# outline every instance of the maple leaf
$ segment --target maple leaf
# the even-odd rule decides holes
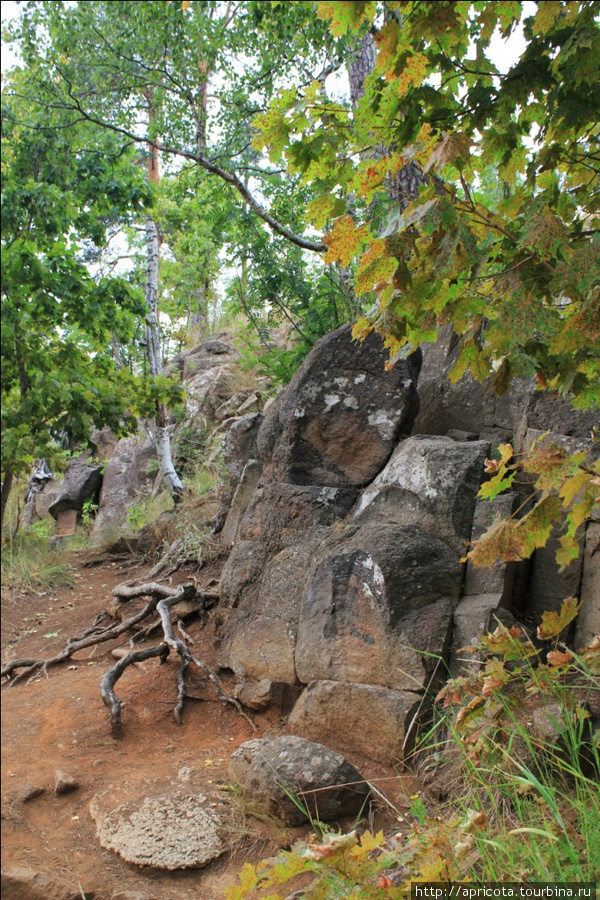
[[[571,597],[564,600],[559,612],[545,612],[542,617],[542,622],[537,629],[537,635],[540,640],[549,640],[556,637],[574,620],[578,613],[581,605],[575,597]]]
[[[328,263],[340,262],[342,266],[348,266],[356,253],[369,238],[369,230],[367,226],[357,226],[352,215],[347,215],[337,220],[332,230],[322,239],[328,248],[323,260]]]
[[[424,168],[424,172],[429,172],[431,168],[441,169],[447,165],[453,163],[458,159],[465,162],[469,159],[470,153],[471,139],[468,135],[458,132],[453,133],[444,133],[442,139],[436,148],[430,156]]]
[[[334,0],[334,2],[326,2],[318,2],[317,13],[320,18],[331,22],[330,28],[334,35],[339,36],[350,30],[355,31],[366,18],[372,18],[376,11],[376,3],[371,0]]]

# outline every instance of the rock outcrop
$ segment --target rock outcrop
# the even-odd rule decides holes
[[[537,425],[551,421],[584,447],[589,417],[554,411],[538,401],[530,384],[520,381],[506,398],[495,398],[489,385],[479,386],[468,377],[451,388],[447,377],[454,351],[448,339],[425,353],[420,413],[417,397],[420,357],[411,358],[387,373],[382,343],[372,334],[364,344],[355,344],[347,326],[320,340],[292,381],[263,415],[247,423],[252,435],[235,459],[241,474],[224,532],[234,544],[221,580],[222,664],[236,672],[239,697],[267,696],[259,685],[291,685],[301,692],[286,724],[289,731],[344,752],[361,752],[388,763],[398,757],[414,737],[415,723],[425,712],[449,664],[455,673],[462,671],[461,649],[500,621],[512,621],[513,609],[526,618],[539,616],[536,585],[557,572],[554,561],[540,553],[528,564],[499,564],[483,571],[463,562],[470,541],[476,539],[498,518],[512,514],[523,499],[514,494],[501,495],[492,502],[476,499],[494,443],[511,440],[525,448]],[[563,579],[555,579],[555,605],[579,587],[583,570],[575,564]],[[587,613],[578,631],[587,638],[594,619]],[[594,562],[587,562],[588,582],[593,578]]]

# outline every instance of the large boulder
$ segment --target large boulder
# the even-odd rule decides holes
[[[305,535],[317,528],[328,527],[345,518],[358,496],[356,488],[312,485],[296,485],[269,479],[272,470],[267,470],[253,494],[239,527],[239,537],[243,540],[260,540],[273,552],[297,541],[300,535]]]
[[[230,773],[233,779],[241,785],[245,797],[266,811],[277,816],[288,826],[308,824],[309,818],[323,821],[334,820],[361,812],[365,807],[370,791],[368,785],[354,767],[340,754],[320,744],[295,736],[286,735],[273,740],[259,739],[247,742],[235,751],[230,762]]]
[[[306,574],[310,564],[311,544],[301,543],[284,549],[267,560],[264,545],[257,542],[242,541],[236,544],[227,564],[221,583],[221,601],[232,606],[223,632],[223,662],[234,670],[238,676],[255,680],[267,679],[292,684],[297,681],[294,657],[299,616],[305,593]]]
[[[288,720],[287,727],[292,733],[323,743],[341,752],[359,752],[371,759],[388,764],[393,764],[401,757],[405,741],[409,733],[423,701],[421,696],[411,691],[398,691],[376,685],[321,680],[308,685],[295,705]]]
[[[372,334],[362,343],[352,341],[350,326],[342,326],[317,343],[287,388],[268,409],[258,435],[258,451],[273,464],[273,479],[299,485],[344,486],[363,486],[375,477],[387,460],[400,435],[409,433],[418,408],[416,386],[421,356],[415,355],[388,371],[384,370],[385,354],[380,336]]]
[[[97,498],[102,482],[102,466],[89,460],[88,456],[84,455],[71,460],[66,467],[63,480],[60,484],[55,499],[48,507],[48,512],[54,519],[58,519],[60,514],[69,510],[74,510],[80,513],[86,500]]]
[[[370,524],[360,528],[347,528],[347,534],[336,534],[327,539],[316,553],[300,614],[295,652],[295,666],[299,681],[305,684],[319,679],[383,685],[397,690],[419,690],[427,684],[435,656],[443,656],[447,650],[453,609],[460,596],[463,570],[456,554],[443,543],[417,526],[382,525]]]
[[[478,491],[484,476],[484,461],[491,448],[487,441],[459,442],[443,436],[417,436],[401,441],[384,469],[363,492],[352,514],[352,521],[365,522],[415,524],[438,537],[459,553],[464,553],[471,534],[474,510]]]
[[[150,437],[130,437],[118,440],[111,457],[105,465],[104,475],[99,500],[99,508],[90,536],[92,543],[98,544],[115,538],[125,525],[127,521],[128,512],[132,506],[147,500],[155,483],[158,470],[155,447]]]

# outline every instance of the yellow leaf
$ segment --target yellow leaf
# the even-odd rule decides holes
[[[579,611],[580,605],[578,601],[575,597],[569,597],[563,601],[561,609],[559,613],[553,612],[545,612],[542,617],[542,622],[537,629],[537,635],[540,640],[548,640],[557,637],[575,618]]]
[[[352,260],[355,254],[366,241],[369,235],[369,229],[365,226],[356,226],[354,219],[351,215],[347,215],[337,220],[332,230],[324,238],[324,243],[329,247],[324,256],[324,261],[328,264],[338,261],[344,266],[348,266]]]

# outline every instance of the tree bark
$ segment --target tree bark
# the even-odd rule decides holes
[[[0,531],[2,530],[3,526],[5,512],[14,477],[11,469],[8,466],[5,472],[1,489],[1,499],[0,522]]]
[[[375,40],[370,32],[366,32],[360,40],[348,65],[348,72],[352,105],[354,109],[364,94],[364,81],[373,70],[376,62],[377,52]],[[428,182],[417,163],[411,162],[406,165],[396,174],[387,177],[385,183],[390,197],[397,202],[403,212],[416,197],[420,186]],[[380,158],[388,153],[390,149],[383,144],[379,144],[372,155]]]
[[[158,277],[159,243],[156,223],[149,215],[146,221],[146,245],[147,261],[146,284],[146,304],[147,308],[146,327],[147,354],[150,374],[154,378],[162,373],[158,309]],[[185,488],[177,473],[173,462],[167,409],[163,403],[157,401],[156,412],[155,444],[162,480],[175,502],[179,501]]]

